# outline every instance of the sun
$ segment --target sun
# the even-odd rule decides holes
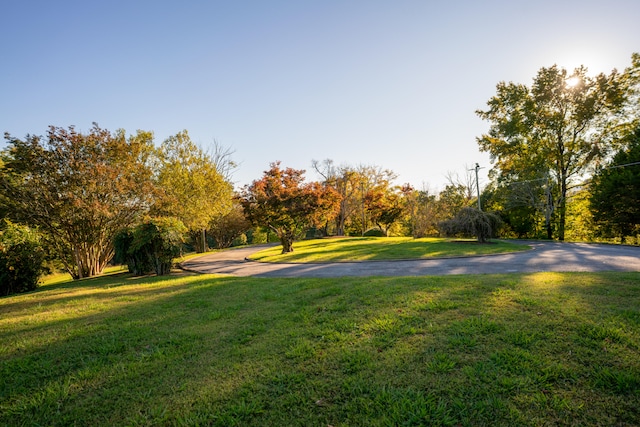
[[[575,76],[574,76],[565,80],[565,83],[566,87],[571,88],[575,87],[580,84],[581,80],[579,77]]]

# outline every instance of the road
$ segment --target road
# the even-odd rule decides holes
[[[531,251],[486,256],[421,260],[375,261],[328,263],[295,264],[289,263],[263,263],[246,260],[247,256],[266,247],[254,246],[217,252],[186,261],[182,265],[184,269],[205,273],[223,274],[246,277],[314,277],[319,278],[353,276],[412,276],[466,274],[479,274],[550,271],[555,272],[640,271],[640,247],[578,243],[529,241],[525,243],[532,247]]]

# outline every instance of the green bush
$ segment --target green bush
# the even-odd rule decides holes
[[[262,244],[267,243],[268,235],[267,237],[267,232],[264,231],[260,227],[252,228],[245,233],[247,238],[247,244]]]
[[[247,245],[247,238],[246,234],[243,233],[234,239],[231,246],[235,247],[236,246],[242,246]]]
[[[47,270],[44,266],[45,258],[45,252],[42,248],[38,234],[27,227],[17,225],[7,222],[4,230],[0,232],[0,294],[5,295],[30,291],[36,289],[41,275]]]
[[[386,237],[385,233],[381,230],[376,228],[374,228],[366,231],[364,234],[365,237]]]
[[[141,251],[135,251],[131,249],[134,241],[134,228],[128,228],[120,231],[116,236],[114,240],[115,253],[115,257],[114,261],[119,264],[125,264],[130,272],[137,276],[145,275],[153,271],[152,263],[147,254]]]
[[[153,273],[160,275],[169,274],[175,257],[179,257],[184,239],[184,234],[187,230],[182,222],[174,218],[165,217],[152,219],[141,224],[132,229],[123,229],[115,239],[116,260],[127,264],[130,272],[136,275],[143,275]]]

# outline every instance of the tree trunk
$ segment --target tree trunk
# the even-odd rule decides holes
[[[345,219],[341,212],[340,212],[336,219],[336,235],[339,236],[344,236],[344,227]]]
[[[201,236],[202,244],[201,249],[202,247],[202,253],[204,253],[208,251],[206,236],[206,229],[203,228],[201,231]]]
[[[283,237],[282,239],[281,237],[282,250],[282,254],[293,252],[293,240],[285,237]]]
[[[199,230],[190,230],[190,235],[193,240],[194,244],[194,248],[197,253],[204,253],[207,251],[206,234],[206,229],[201,229]]]
[[[75,267],[73,270],[71,274],[73,279],[76,280],[82,279],[84,277],[82,271],[82,263],[80,257],[79,250],[76,244],[73,248],[74,254]]]
[[[553,230],[550,219],[546,219],[546,225],[545,223],[547,238],[548,240],[552,240],[553,238]]]
[[[282,254],[293,252],[293,247],[294,237],[293,233],[289,232],[283,232],[278,234],[281,242],[282,248]]]
[[[346,219],[346,215],[345,210],[344,201],[342,201],[340,206],[340,210],[337,216],[336,221],[336,235],[339,236],[344,236],[345,234],[345,230],[344,230]]]
[[[565,233],[566,211],[566,201],[563,199],[560,204],[560,214],[558,230],[558,238],[560,241],[564,241],[565,237]]]
[[[566,209],[567,209],[566,199],[567,189],[566,177],[565,179],[564,175],[561,184],[561,197],[559,205],[559,211],[560,209],[558,232],[558,238],[560,241],[564,241],[565,237]]]

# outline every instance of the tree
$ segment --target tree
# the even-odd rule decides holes
[[[293,252],[293,241],[309,226],[322,215],[336,210],[339,202],[339,195],[331,188],[315,182],[309,183],[304,183],[304,171],[290,168],[280,169],[280,162],[271,163],[271,169],[264,172],[264,176],[243,189],[242,196],[242,205],[249,220],[255,225],[267,226],[277,234],[282,246],[282,253]]]
[[[567,222],[566,235],[567,239],[575,241],[593,241],[597,234],[597,228],[595,225],[590,207],[590,202],[591,192],[589,186],[585,185],[577,190],[571,195],[570,202],[567,207]]]
[[[477,198],[477,185],[475,177],[474,169],[467,165],[465,165],[465,172],[462,176],[457,172],[449,171],[446,176],[447,182],[448,183],[447,187],[455,188],[465,200],[464,204],[469,204],[473,199]]]
[[[210,155],[192,142],[186,130],[164,140],[159,150],[160,164],[157,180],[163,192],[163,196],[155,211],[157,216],[169,216],[179,218],[189,230],[195,241],[197,253],[207,251],[205,232],[213,218],[225,214],[231,207],[233,187],[227,178],[233,166],[229,153],[216,144],[216,150],[214,155]]]
[[[375,208],[374,201],[380,198],[380,195],[385,195],[392,192],[392,182],[398,177],[393,171],[376,166],[364,165],[360,165],[356,168],[357,176],[357,189],[356,194],[359,199],[360,214],[360,218],[352,222],[359,223],[360,229],[362,236],[366,232],[369,227],[369,223],[373,221],[372,214],[377,216],[386,215]],[[384,204],[379,207],[384,207]]]
[[[404,211],[404,207],[402,203],[402,198],[390,188],[377,187],[370,190],[365,197],[365,202],[366,210],[369,215],[372,222],[378,226],[385,236],[388,236],[389,230],[393,224],[397,222],[401,217]]]
[[[442,218],[451,218],[457,214],[462,209],[471,205],[473,201],[469,195],[467,187],[461,184],[448,184],[438,195],[438,200],[439,216]]]
[[[596,174],[592,180],[590,204],[594,219],[604,235],[619,237],[624,241],[625,237],[633,235],[640,232],[640,126],[626,138],[624,143],[626,147],[617,152],[611,163]]]
[[[234,200],[233,204],[230,211],[213,218],[209,224],[209,235],[214,238],[216,248],[220,249],[232,246],[234,240],[250,229],[251,225],[245,215],[241,204],[238,200]]]
[[[354,168],[348,165],[334,166],[333,161],[329,159],[325,159],[322,163],[315,160],[311,161],[314,168],[324,179],[324,184],[334,189],[339,194],[339,206],[335,216],[335,234],[338,236],[344,236],[346,232],[346,227],[347,223],[356,212],[361,205],[358,195],[360,190],[360,176]]]
[[[328,159],[321,162],[313,160],[312,164],[317,173],[322,176],[324,185],[332,188],[340,196],[338,209],[334,217],[336,235],[342,236],[349,232],[364,235],[370,223],[375,222],[372,215],[376,215],[378,219],[382,218],[388,222],[395,214],[394,219],[382,226],[377,224],[380,228],[389,228],[398,218],[397,212],[390,216],[391,211],[381,212],[382,204],[378,203],[389,193],[393,193],[395,189],[391,188],[391,182],[398,176],[393,172],[376,166],[362,165],[355,167],[347,165],[335,166],[332,160]],[[389,196],[389,200],[396,196]]]
[[[437,225],[440,219],[437,217],[438,209],[436,195],[431,193],[429,189],[417,190],[410,185],[406,183],[402,188],[403,202],[407,219],[407,226],[409,234],[414,238],[418,238],[433,235],[437,235]]]
[[[123,130],[112,133],[95,124],[86,135],[76,131],[73,126],[67,129],[51,126],[46,137],[28,135],[24,141],[4,134],[10,145],[3,154],[5,163],[0,171],[0,204],[4,204],[13,220],[38,228],[72,277],[76,279],[100,274],[113,255],[113,239],[118,230],[134,223],[148,210],[154,195],[149,160],[153,150],[152,133],[139,131],[127,139]]]
[[[536,181],[512,182],[503,182],[499,180],[490,184],[482,193],[482,205],[484,210],[495,212],[501,219],[504,225],[503,229],[507,235],[514,235],[519,238],[532,237],[540,237],[541,228],[539,227],[541,215],[540,207],[543,196]],[[548,228],[549,234],[552,229]]]
[[[614,70],[608,75],[601,74],[590,78],[585,67],[576,68],[572,74],[555,66],[540,69],[530,88],[525,85],[501,82],[497,86],[497,94],[488,101],[488,110],[476,112],[483,119],[491,122],[490,132],[478,138],[480,149],[489,152],[495,164],[495,172],[509,176],[518,181],[520,173],[535,167],[539,172],[548,174],[555,182],[554,191],[554,204],[557,208],[559,217],[558,238],[564,240],[567,196],[579,177],[593,165],[594,160],[603,158],[608,152],[620,121],[613,119],[624,110],[627,93],[623,78]]]

